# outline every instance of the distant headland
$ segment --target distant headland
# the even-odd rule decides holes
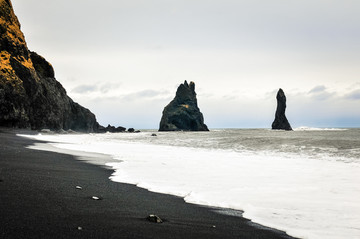
[[[62,129],[66,130],[70,129],[85,132],[97,132],[99,125],[93,113],[89,110],[76,103],[67,95],[66,91],[56,79],[52,65],[35,52],[30,51],[27,47],[24,36],[20,29],[20,24],[14,12],[10,1],[1,1],[0,6],[0,30],[1,34],[0,41],[1,56],[0,75],[0,126],[39,129],[47,128],[57,130]]]
[[[51,64],[35,52],[30,51],[27,47],[24,35],[20,29],[20,24],[14,12],[12,4],[10,0],[0,0],[0,58],[1,62],[0,67],[0,126],[22,128],[29,128],[34,130],[49,129],[56,131],[72,130],[82,132],[125,132],[126,128],[110,126],[104,127],[98,123],[94,114],[88,109],[75,102],[68,96],[66,91],[60,83],[56,80],[54,70]],[[131,128],[126,132],[137,132]]]

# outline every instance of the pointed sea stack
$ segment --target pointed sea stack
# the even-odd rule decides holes
[[[277,101],[277,108],[274,121],[272,124],[272,129],[281,130],[292,130],[292,129],[285,115],[286,103],[286,97],[282,89],[280,88],[278,92],[276,97]]]
[[[161,119],[159,131],[209,131],[207,126],[204,124],[204,120],[203,115],[198,107],[195,89],[195,83],[191,81],[189,85],[186,81],[178,87],[175,98],[164,108],[162,117]]]
[[[56,130],[62,129],[66,130],[70,129],[85,132],[92,132],[97,131],[99,125],[96,120],[95,115],[89,110],[74,102],[67,94],[65,90],[62,86],[56,79],[52,65],[37,53],[29,51],[23,34],[20,29],[20,24],[14,12],[10,0],[0,0],[0,108],[0,126],[37,129],[46,128]]]

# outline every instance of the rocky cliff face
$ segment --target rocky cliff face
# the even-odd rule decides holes
[[[200,111],[197,104],[197,100],[195,90],[195,83],[191,81],[189,85],[186,81],[178,87],[175,98],[164,108],[162,117],[161,119],[159,131],[178,131],[182,130],[187,131],[208,131],[208,129],[204,122],[203,114]]]
[[[20,29],[20,24],[14,13],[10,0],[0,0],[0,58],[1,62],[0,67],[0,126],[16,127],[38,129],[45,128],[56,129],[70,129],[78,131],[89,132],[97,131],[99,125],[95,119],[95,115],[85,108],[76,103],[67,95],[65,90],[62,86],[55,78],[53,67],[42,57],[36,53],[28,50],[24,36]]]
[[[286,103],[286,97],[282,89],[279,89],[279,90],[276,97],[277,101],[277,109],[275,115],[275,119],[273,123],[272,124],[272,129],[283,130],[292,130],[292,129],[285,115]]]

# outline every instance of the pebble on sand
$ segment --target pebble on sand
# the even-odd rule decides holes
[[[156,223],[162,223],[163,221],[161,218],[156,215],[152,214],[150,214],[147,218],[148,221]]]

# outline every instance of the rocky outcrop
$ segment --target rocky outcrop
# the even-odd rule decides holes
[[[10,0],[0,0],[0,58],[1,62],[0,67],[0,126],[15,127],[38,129],[46,128],[56,130],[62,129],[66,130],[71,129],[76,131],[89,132],[96,132],[99,126],[93,113],[89,110],[74,102],[67,94],[65,90],[62,86],[55,78],[53,67],[42,57],[36,53],[28,50],[24,36],[20,29],[20,24],[14,13]]]
[[[279,89],[279,90],[276,97],[277,101],[277,107],[275,117],[274,123],[273,121],[272,125],[272,129],[281,130],[292,130],[292,129],[285,115],[286,105],[286,97],[282,89]]]
[[[107,133],[105,132],[116,133],[125,132],[126,130],[126,128],[120,126],[118,127],[113,126],[109,124],[108,125],[107,127],[99,126],[98,131],[100,133]]]
[[[175,98],[164,108],[162,117],[161,119],[159,131],[181,131],[179,130],[188,131],[208,131],[208,129],[204,122],[203,114],[200,111],[197,104],[197,100],[195,90],[195,83],[191,81],[189,85],[186,81],[178,87]]]

